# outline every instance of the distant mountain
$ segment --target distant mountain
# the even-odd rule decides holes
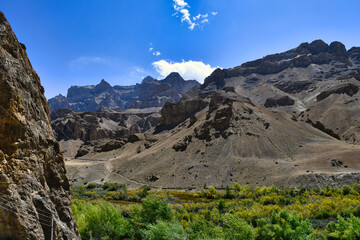
[[[111,110],[120,111],[131,108],[138,108],[161,107],[167,102],[175,102],[179,101],[184,93],[191,88],[201,86],[196,80],[185,80],[177,73],[173,72],[164,79],[162,80],[157,80],[149,76],[148,76],[139,84],[128,86],[112,86],[103,79],[98,85],[84,86],[73,86],[68,89],[67,97],[60,95],[48,100],[51,111],[63,108],[72,110],[76,112],[83,112],[88,111],[95,112],[105,107]]]

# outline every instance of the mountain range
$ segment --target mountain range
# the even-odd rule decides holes
[[[134,109],[142,109],[152,107],[162,107],[167,102],[176,102],[180,100],[183,93],[194,87],[198,87],[201,85],[195,80],[189,80],[185,81],[178,73],[172,72],[164,80],[157,80],[149,76],[148,76],[142,80],[141,84],[139,84],[128,86],[111,86],[107,81],[103,80],[98,84],[94,86],[73,86],[68,89],[67,97],[60,95],[62,94],[48,100],[51,111],[64,108],[66,109],[70,109],[76,112],[84,112],[89,111],[93,112],[98,111],[107,111],[111,110],[119,112],[129,108]]]
[[[99,181],[103,178],[109,181],[119,181],[132,186],[149,185],[162,188],[201,187],[205,185],[213,185],[221,187],[237,182],[253,186],[275,184],[281,187],[320,186],[330,185],[337,186],[359,180],[359,162],[356,156],[360,156],[359,135],[360,129],[359,118],[360,48],[354,47],[348,50],[339,42],[326,43],[321,40],[317,40],[310,43],[302,43],[297,47],[286,52],[267,56],[229,69],[216,69],[199,88],[193,88],[184,93],[179,102],[167,103],[161,108],[161,117],[158,125],[144,132],[136,134],[136,141],[128,141],[125,137],[120,146],[109,151],[102,151],[92,143],[83,143],[78,150],[87,149],[86,153],[76,159],[69,155],[70,161],[66,161],[70,176],[73,182]]]

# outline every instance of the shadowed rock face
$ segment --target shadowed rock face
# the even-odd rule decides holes
[[[59,145],[55,138],[51,127],[48,104],[44,96],[44,90],[37,75],[28,59],[25,46],[18,41],[4,15],[0,11],[0,122],[0,196],[10,202],[1,201],[2,206],[8,206],[0,208],[0,239],[50,239],[50,221],[48,217],[52,213],[54,217],[54,239],[80,239],[76,224],[72,214],[71,206],[69,181],[67,175]]]
[[[74,140],[79,139],[83,141],[90,141],[107,138],[113,139],[127,137],[132,134],[137,133],[144,132],[157,125],[160,120],[160,114],[156,113],[128,114],[113,112],[91,112],[77,113],[67,109],[60,109],[52,112],[51,114],[52,124],[53,128],[57,135],[57,140],[68,140],[72,139]]]
[[[268,98],[266,101],[264,105],[266,108],[278,106],[283,106],[292,105],[296,102],[288,96],[281,96],[283,97],[275,98]]]
[[[346,94],[350,96],[352,96],[358,92],[359,87],[353,84],[349,83],[345,84],[343,84],[330,89],[326,91],[321,92],[317,97],[317,101],[320,101],[324,99],[333,94]]]

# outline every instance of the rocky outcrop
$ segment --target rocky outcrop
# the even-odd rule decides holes
[[[294,105],[295,101],[288,96],[282,96],[278,98],[267,98],[265,103],[264,104],[265,107],[267,108],[279,106],[283,106]]]
[[[54,239],[80,239],[76,224],[72,214],[70,196],[70,186],[59,145],[55,138],[51,127],[48,104],[44,96],[44,90],[36,73],[33,69],[26,53],[26,49],[24,44],[19,43],[4,15],[0,11],[0,142],[0,200],[1,204],[0,213],[0,239],[50,239],[51,234],[51,216],[53,216],[54,226],[53,231]]]
[[[111,110],[120,111],[130,108],[140,108],[161,107],[167,102],[175,102],[179,101],[184,93],[188,90],[196,86],[201,86],[196,80],[189,80],[185,81],[178,73],[171,73],[163,80],[156,80],[149,76],[144,79],[141,84],[138,84],[130,86],[116,86],[112,87],[109,83],[103,80],[97,85],[93,86],[73,86],[68,89],[67,97],[60,95],[53,98],[49,99],[49,103],[51,111],[63,108],[71,109],[76,112],[82,112],[89,111],[93,112],[97,111],[101,108],[105,107]]]
[[[192,98],[194,99],[184,100],[177,103],[173,103],[167,102],[164,106],[161,111],[161,119],[159,124],[156,128],[157,131],[160,131],[164,129],[168,129],[173,127],[182,122],[186,119],[192,116],[199,111],[207,106],[208,106],[208,102],[201,98]]]
[[[328,90],[322,92],[316,97],[317,101],[320,101],[324,99],[333,94],[346,94],[350,96],[352,96],[358,92],[359,88],[359,87],[351,83],[347,83],[345,84],[339,85]]]
[[[227,71],[223,70],[222,70],[219,68],[212,73],[212,74],[206,78],[205,77],[204,83],[201,87],[201,89],[206,89],[208,86],[213,85],[213,87],[217,87],[214,90],[223,88],[225,85],[225,80],[224,80],[227,76]]]
[[[294,82],[290,81],[285,81],[287,82],[279,82],[273,85],[284,92],[289,93],[293,93],[291,94],[302,92],[300,91],[308,90],[314,84],[310,81],[298,81]]]
[[[79,139],[83,141],[90,141],[107,138],[113,139],[118,138],[126,137],[132,134],[137,133],[144,132],[156,126],[160,121],[160,113],[136,114],[126,114],[114,112],[91,112],[77,113],[67,109],[59,109],[51,113],[52,124],[53,128],[57,135],[58,141],[62,140]]]

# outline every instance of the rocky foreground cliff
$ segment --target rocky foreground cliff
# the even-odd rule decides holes
[[[53,233],[53,239],[80,239],[76,224],[71,209],[70,188],[62,154],[59,145],[54,136],[51,126],[49,109],[39,77],[33,69],[26,53],[25,44],[19,43],[4,15],[0,11],[0,204],[0,239],[50,239]],[[53,219],[53,228],[51,227]]]

